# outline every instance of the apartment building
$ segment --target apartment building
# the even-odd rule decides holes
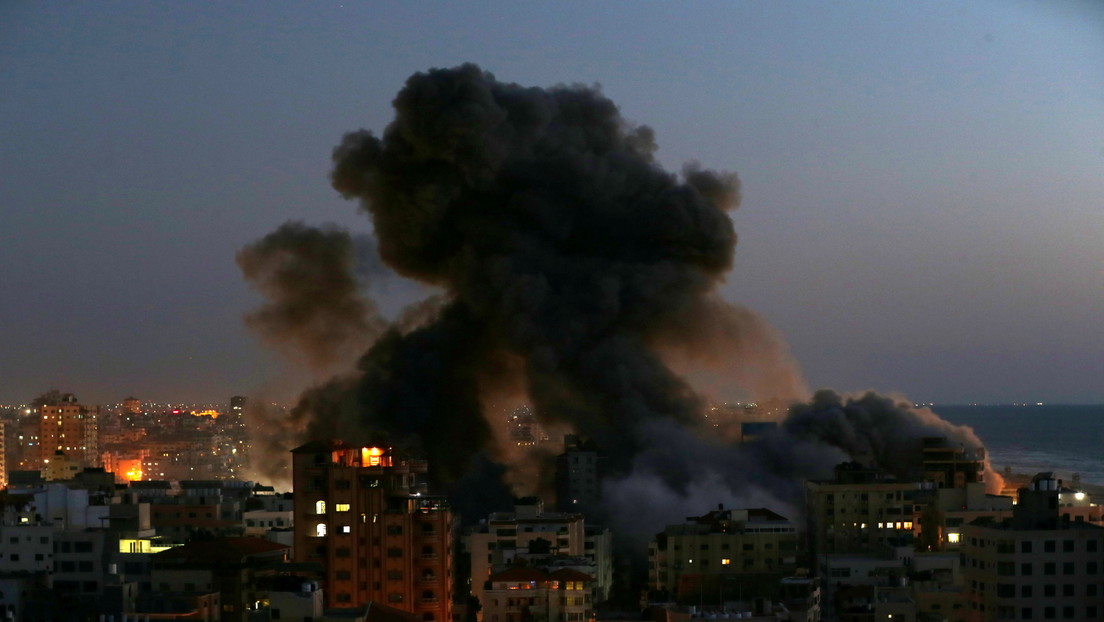
[[[445,498],[427,495],[419,479],[426,471],[428,464],[384,446],[353,446],[340,441],[315,441],[293,449],[294,515],[294,557],[297,562],[321,562],[324,567],[324,599],[327,607],[356,607],[372,601],[414,613],[427,622],[450,622],[452,615],[453,587],[453,515]]]
[[[1088,622],[1104,619],[1104,528],[1084,521],[1068,520],[1062,516],[1059,498],[1062,483],[1050,473],[1040,473],[1034,477],[1028,487],[1021,490],[1011,518],[1003,520],[979,519],[963,527],[961,551],[965,562],[963,570],[968,604],[967,619],[971,622],[998,620],[1078,620]]]
[[[724,600],[725,587],[747,579],[752,575],[769,575],[769,583],[776,583],[781,577],[793,574],[796,568],[799,535],[794,523],[767,508],[731,509],[720,507],[700,517],[689,517],[685,523],[670,525],[652,541],[649,550],[649,588],[657,592],[666,593],[677,599],[692,594],[695,602]]]

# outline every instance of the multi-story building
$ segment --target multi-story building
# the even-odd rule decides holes
[[[263,612],[266,608],[267,592],[264,582],[284,570],[283,565],[287,557],[287,547],[263,539],[242,537],[199,540],[155,554],[152,558],[151,580],[153,591],[148,596],[163,603],[183,599],[193,609],[211,610],[210,602],[221,603],[220,622],[246,622],[258,619],[270,619]],[[153,607],[145,611],[157,610]]]
[[[23,468],[43,468],[58,450],[86,466],[99,466],[98,423],[99,407],[81,405],[73,394],[61,394],[55,390],[41,397],[36,401],[38,420],[38,448],[37,463]]]
[[[562,512],[592,512],[599,506],[600,494],[600,465],[601,457],[595,444],[576,435],[565,435],[564,440],[564,452],[556,457],[555,483],[556,487],[556,509]]]
[[[791,521],[766,508],[728,510],[721,507],[703,516],[689,519],[686,523],[670,525],[652,541],[649,550],[649,588],[678,597],[692,593],[696,603],[708,592],[710,601],[720,597],[723,602],[725,585],[745,579],[750,575],[771,575],[775,584],[784,576],[793,574],[796,568],[799,533]]]
[[[922,440],[923,471],[923,480],[934,483],[938,488],[962,488],[971,483],[984,483],[985,448],[967,448],[951,442],[945,437],[929,437]]]
[[[358,447],[338,441],[315,441],[293,449],[294,517],[294,555],[296,562],[321,562],[324,567],[323,588],[327,607],[354,607],[373,601],[415,613],[428,622],[448,622],[452,619],[453,547],[453,514],[444,498],[426,495],[418,477],[426,472],[427,462],[407,457],[388,447]]]
[[[887,546],[894,546],[904,542],[911,542],[920,529],[919,516],[933,494],[934,484],[926,482],[902,482],[886,478],[879,472],[852,462],[836,466],[834,481],[806,481],[806,504],[812,553],[819,555],[830,553],[877,553]]]
[[[546,512],[542,501],[534,496],[516,500],[513,512],[493,512],[485,522],[466,535],[466,548],[471,558],[471,594],[482,602],[484,589],[491,576],[510,567],[519,559],[534,561],[546,566],[578,569],[587,568],[594,581],[588,585],[596,600],[605,599],[612,581],[611,536],[609,530],[594,526],[587,527],[583,514],[567,512]]]
[[[514,567],[492,575],[488,581],[483,607],[483,622],[581,622],[593,618],[594,605],[589,584],[593,582],[592,576],[570,569],[563,569],[549,573],[526,567]]]
[[[969,606],[966,619],[975,622],[995,620],[1079,620],[1087,622],[1104,619],[1104,528],[1082,521],[1062,519],[1059,501],[1061,482],[1048,473],[1040,473],[1033,478],[1028,488],[1021,489],[1010,520],[977,520],[963,528],[961,552],[965,561],[963,571]]]

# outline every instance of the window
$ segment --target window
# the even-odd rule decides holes
[[[1044,608],[1044,619],[1055,619],[1055,607],[1051,606]]]
[[[1033,618],[1033,609],[1030,607],[1023,607],[1021,610],[1021,619],[1028,620]]]
[[[1056,575],[1056,562],[1045,562],[1044,565],[1044,575]]]
[[[1056,551],[1056,541],[1052,540],[1045,540],[1044,543],[1044,552],[1048,553],[1052,553]]]
[[[315,528],[315,533],[316,537],[323,537],[327,535],[327,527],[325,523],[318,523]]]
[[[317,500],[315,503],[315,514],[326,514],[326,502],[323,500]]]
[[[347,525],[344,525],[340,527],[340,532],[344,534],[350,534],[351,532],[351,526]]]
[[[1075,586],[1072,584],[1063,584],[1063,597],[1070,597],[1074,596],[1075,592]]]
[[[1063,540],[1063,552],[1074,552],[1074,540]]]
[[[1032,541],[1022,541],[1021,544],[1021,553],[1032,553]]]
[[[1010,584],[998,583],[997,586],[997,596],[1003,598],[1010,598],[1015,597],[1015,591],[1016,586],[1014,584]]]
[[[336,557],[343,558],[347,558],[351,556],[351,551],[349,547],[340,547],[335,550]]]
[[[1056,594],[1056,586],[1052,584],[1044,585],[1044,597],[1054,597]]]
[[[1074,562],[1063,562],[1063,575],[1074,575]]]
[[[335,572],[336,579],[341,580],[351,580],[351,575],[350,571],[346,570],[339,570]]]
[[[1032,597],[1033,593],[1033,585],[1026,584],[1021,586],[1021,597],[1028,598]]]
[[[336,512],[347,512],[351,510],[351,505],[348,503],[336,503],[334,508]]]
[[[1031,563],[1021,563],[1021,569],[1020,576],[1031,576],[1033,568]]]
[[[1089,552],[1096,552],[1098,549],[1098,541],[1094,540],[1087,540],[1086,543],[1086,550]]]

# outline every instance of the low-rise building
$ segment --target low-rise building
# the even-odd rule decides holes
[[[688,518],[686,523],[670,525],[652,541],[649,551],[649,588],[656,592],[670,595],[677,599],[693,598],[695,602],[724,600],[726,587],[750,580],[752,575],[760,575],[763,583],[774,587],[782,577],[794,574],[797,567],[797,556],[800,538],[796,526],[786,518],[766,508],[726,509],[721,506],[703,516]]]

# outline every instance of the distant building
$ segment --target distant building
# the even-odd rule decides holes
[[[98,438],[98,427],[99,407],[81,405],[73,394],[63,394],[53,391],[36,399],[37,419],[38,453],[36,463],[23,468],[44,468],[57,451],[61,451],[84,466],[100,466]]]
[[[417,478],[426,472],[427,462],[401,455],[389,447],[352,446],[339,441],[315,441],[293,449],[294,507],[294,555],[296,562],[318,562],[324,566],[323,590],[326,607],[358,607],[373,601],[417,614],[424,622],[450,622],[452,617],[453,585],[453,515],[444,497],[427,496]]]
[[[985,448],[967,448],[961,445],[953,445],[946,437],[929,437],[922,440],[923,468],[923,480],[934,483],[938,488],[964,488],[967,484],[984,482]]]
[[[564,435],[564,452],[556,457],[555,483],[556,489],[556,509],[561,512],[578,512],[594,514],[600,500],[601,456],[595,444],[576,435]]]

